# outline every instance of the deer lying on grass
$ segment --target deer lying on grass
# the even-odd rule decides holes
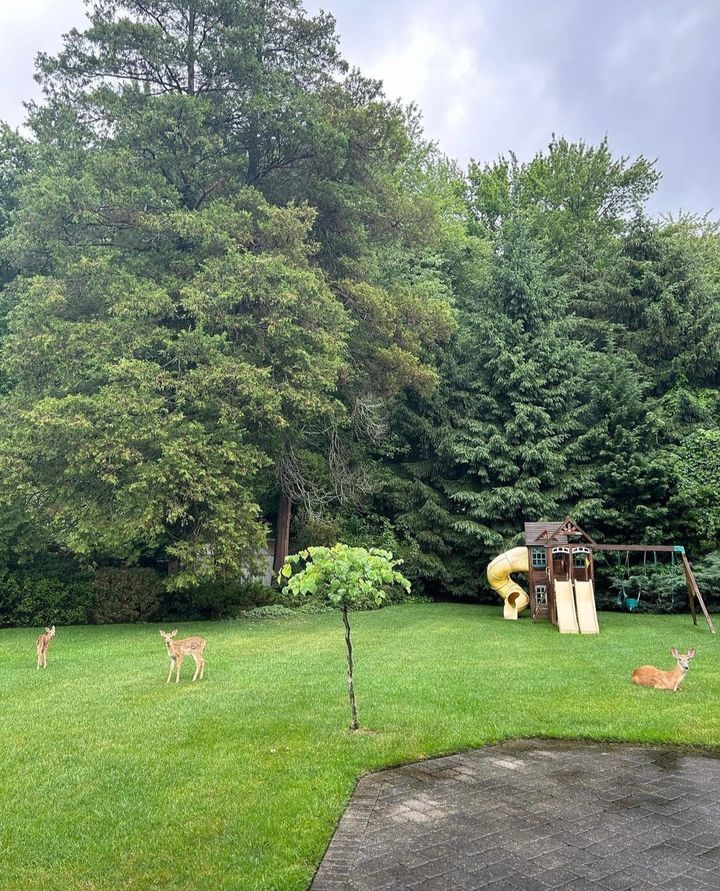
[[[45,627],[45,633],[40,635],[37,639],[36,643],[37,661],[37,669],[43,668],[47,668],[47,656],[51,640],[55,635],[55,627],[54,625],[50,628]]]
[[[632,683],[652,687],[656,689],[665,689],[677,692],[680,684],[690,667],[690,660],[695,656],[696,652],[694,648],[689,650],[686,654],[680,654],[676,648],[672,647],[671,652],[676,661],[676,665],[672,670],[664,671],[651,666],[642,666],[635,669],[632,675]]]
[[[195,660],[196,668],[192,681],[196,680],[198,676],[202,679],[204,674],[205,661],[202,654],[206,645],[206,640],[198,636],[189,637],[181,640],[173,640],[177,633],[177,629],[169,633],[160,630],[160,634],[165,641],[170,661],[170,669],[166,683],[169,683],[174,667],[176,671],[176,684],[179,680],[181,667],[184,656],[190,654]]]

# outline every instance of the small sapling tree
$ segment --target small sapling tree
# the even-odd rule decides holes
[[[386,603],[391,590],[398,586],[409,593],[411,583],[395,568],[403,561],[394,559],[391,552],[379,549],[368,549],[338,543],[332,547],[311,547],[287,558],[279,575],[279,581],[283,586],[283,594],[297,601],[306,598],[316,598],[342,611],[348,660],[348,686],[351,714],[350,730],[358,730],[359,726],[354,689],[351,632],[348,615],[350,610],[382,607]]]

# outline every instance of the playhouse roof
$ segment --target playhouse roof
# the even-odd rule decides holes
[[[577,537],[590,544],[594,544],[592,538],[576,523],[568,516],[563,522],[534,522],[525,523],[525,535],[526,545],[562,544],[568,542],[568,536]]]
[[[526,545],[541,544],[547,543],[550,537],[554,536],[562,526],[562,522],[533,522],[524,524]],[[553,538],[553,540],[562,543],[567,543],[567,535]]]

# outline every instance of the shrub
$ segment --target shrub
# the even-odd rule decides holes
[[[693,570],[704,600],[707,606],[717,610],[720,606],[720,551],[716,550],[711,552],[700,560],[693,564]]]
[[[166,595],[162,616],[181,620],[220,619],[236,617],[241,611],[273,604],[277,599],[277,592],[258,581],[230,581],[209,583],[185,590],[171,592]]]
[[[279,603],[256,607],[243,611],[237,615],[237,619],[243,621],[248,621],[270,619],[289,618],[298,615],[314,615],[332,611],[331,607],[315,602],[309,602],[296,607],[289,607]]]
[[[629,574],[621,574],[616,572],[610,576],[610,588],[608,593],[599,597],[598,604],[601,608],[622,608],[622,595],[640,600],[638,610],[642,612],[663,613],[675,613],[688,611],[688,597],[686,581],[682,565],[677,559],[675,564],[648,562],[645,568],[636,566],[631,569]],[[720,552],[715,551],[693,564],[693,570],[706,605],[716,608],[720,603]]]
[[[107,567],[96,570],[91,583],[93,598],[91,610],[91,620],[98,624],[106,624],[124,622],[132,623],[146,621],[157,616],[163,597],[163,585],[160,576],[153,569],[142,567]]]
[[[93,596],[88,574],[78,573],[67,578],[33,572],[6,573],[0,581],[0,626],[22,626],[82,624],[87,623]]]
[[[18,620],[18,607],[22,594],[20,585],[14,575],[7,573],[0,578],[0,627],[12,626],[18,624],[22,624]]]

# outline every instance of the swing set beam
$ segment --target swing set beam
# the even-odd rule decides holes
[[[700,591],[690,563],[682,546],[660,545],[593,544],[592,548],[596,551],[614,552],[644,552],[675,553],[681,556],[687,586],[689,603],[693,624],[697,625],[697,618],[695,608],[695,598],[700,605],[710,631],[715,635],[716,631]]]
[[[595,544],[591,546],[594,551],[615,551],[652,552],[675,553],[684,554],[684,548],[680,546],[664,545],[646,545],[602,544]]]

